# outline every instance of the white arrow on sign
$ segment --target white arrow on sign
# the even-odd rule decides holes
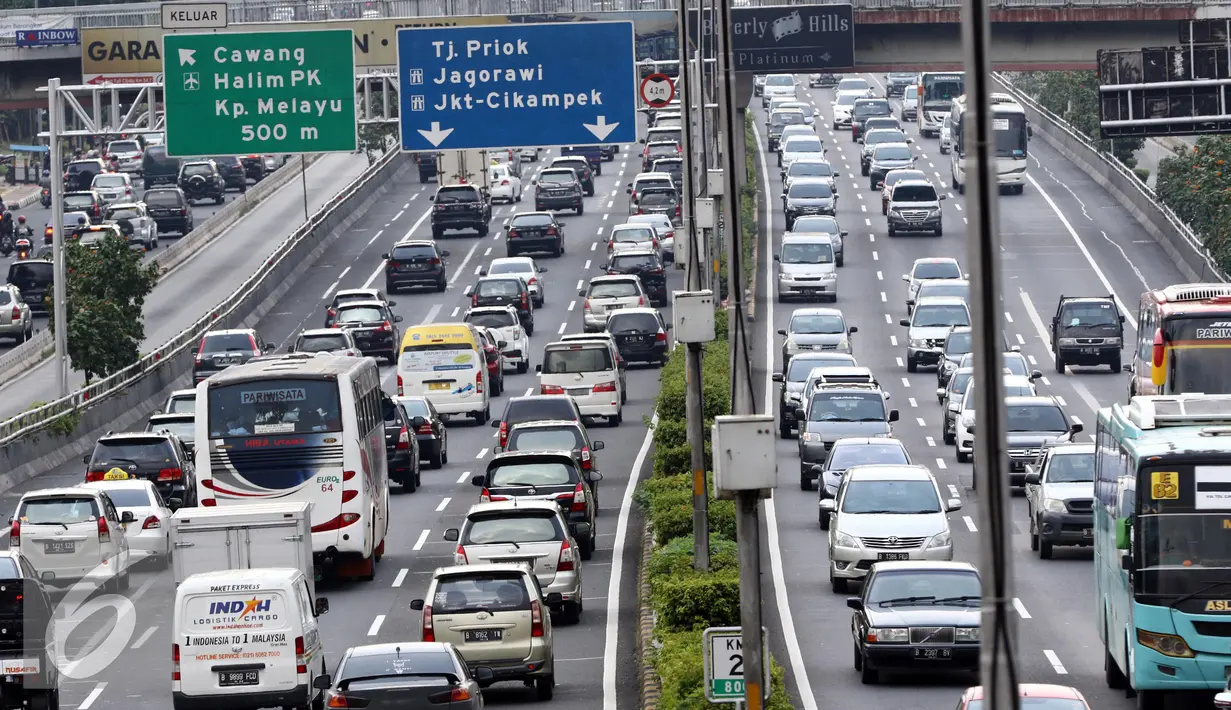
[[[605,116],[599,115],[595,124],[583,124],[598,140],[603,141],[618,127],[619,122],[607,124]]]
[[[181,66],[188,65],[195,65],[195,49],[191,49],[179,48],[178,51],[179,60]]]
[[[452,133],[454,129],[441,129],[439,122],[432,122],[431,126],[431,130],[427,130],[419,129],[418,132],[436,148]]]

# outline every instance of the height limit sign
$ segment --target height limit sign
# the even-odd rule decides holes
[[[654,73],[642,80],[640,87],[640,95],[644,103],[652,108],[659,109],[668,105],[673,99],[675,95],[675,87],[670,77],[661,73]]]
[[[703,646],[706,696],[709,701],[715,703],[725,702],[736,703],[745,701],[744,657],[742,647],[742,636],[741,627],[710,627],[703,632]],[[766,675],[762,690],[765,702],[769,700],[770,688],[769,678],[770,660],[768,648],[767,631],[762,627],[763,670]]]

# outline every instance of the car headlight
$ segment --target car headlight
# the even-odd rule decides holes
[[[980,627],[968,628],[959,627],[955,629],[955,639],[957,642],[976,643],[980,642]]]
[[[837,342],[836,347],[837,349],[842,350],[849,348],[850,344],[848,338],[844,336]]]
[[[926,339],[913,339],[909,339],[909,346],[913,348],[923,348],[927,346],[927,342]]]
[[[971,428],[975,423],[975,418],[971,415],[966,415],[962,417],[961,423],[963,427],[967,429]]]
[[[854,548],[858,549],[859,545],[855,538],[845,533],[839,532],[835,535],[835,539],[834,543],[835,547],[839,547]]]
[[[822,441],[820,434],[813,432],[804,432],[801,437],[801,441],[808,443],[821,443]]]
[[[945,531],[934,536],[930,541],[927,546],[928,549],[946,547],[951,546],[951,535],[949,531]]]
[[[939,216],[941,212],[942,211],[938,208],[936,209],[930,210],[929,214],[929,218]]]
[[[1056,513],[1062,513],[1066,512],[1067,508],[1064,501],[1060,499],[1048,498],[1044,498],[1042,507],[1046,511]]]
[[[909,629],[905,628],[869,628],[867,631],[867,639],[879,643],[906,643],[909,639]]]
[[[1059,346],[1072,346],[1076,344],[1076,338],[1060,338],[1058,342]]]
[[[784,342],[784,349],[791,350],[797,347],[795,342],[789,335]]]
[[[1117,337],[1112,338],[1105,338],[1105,344],[1112,345],[1121,345],[1121,338]]]

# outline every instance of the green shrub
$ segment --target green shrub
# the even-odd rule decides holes
[[[685,573],[692,569],[693,561],[693,535],[677,538],[654,550],[647,568],[650,579],[666,575]],[[728,569],[738,569],[738,548],[735,542],[717,535],[710,535],[710,571],[717,571]]]
[[[729,356],[726,342],[720,340],[704,345],[702,360],[702,407],[707,419],[729,413]],[[686,415],[686,397],[687,385],[685,373],[685,349],[682,345],[676,347],[667,363],[660,372],[660,389],[657,401],[657,412],[660,420],[684,420]]]
[[[664,632],[695,630],[711,626],[728,626],[739,625],[740,605],[738,569],[727,568],[719,571],[699,572],[690,569],[674,574],[651,578],[651,602],[657,615],[656,626]]]
[[[700,710],[704,708],[730,708],[729,704],[711,704],[705,699],[702,642],[702,635],[699,630],[674,633],[659,633],[660,647],[652,653],[652,661],[660,677],[662,694],[656,706],[662,710]],[[786,687],[784,669],[771,659],[770,679],[771,695],[765,710],[793,710]]]
[[[664,545],[677,538],[692,535],[692,477],[689,472],[670,476],[658,476],[648,479],[641,484],[635,499],[642,506],[651,525],[657,544]],[[735,540],[735,512],[734,501],[711,500],[709,502],[709,526],[711,533],[731,540]],[[709,483],[712,490],[712,475]]]

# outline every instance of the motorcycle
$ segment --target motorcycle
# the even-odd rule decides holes
[[[0,255],[7,257],[14,251],[14,241],[12,237],[7,235],[0,236]]]
[[[17,256],[17,260],[25,260],[31,258],[32,252],[31,242],[27,239],[23,238],[17,240],[16,244]]]
[[[43,207],[46,208],[50,208],[51,204],[51,191],[49,187],[43,187],[41,191],[41,196],[40,200]]]

